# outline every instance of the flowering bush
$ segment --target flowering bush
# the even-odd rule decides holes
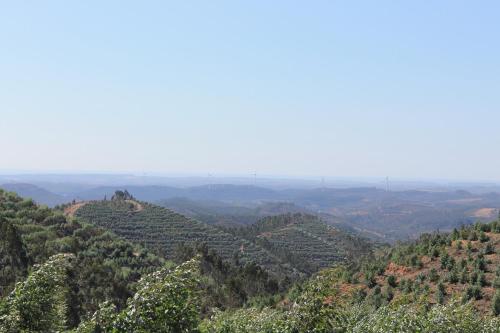
[[[50,257],[48,261],[42,265],[35,266],[35,271],[23,282],[17,284],[14,291],[8,296],[1,308],[0,313],[0,332],[50,332],[63,330],[66,326],[68,289],[67,272],[74,256],[69,254],[59,254]]]
[[[292,310],[281,310],[265,308],[263,310],[247,309],[224,313],[218,313],[213,317],[202,324],[201,329],[203,333],[282,333],[286,332],[295,333],[330,332],[361,333],[494,333],[500,332],[500,319],[493,317],[481,317],[473,308],[471,304],[464,305],[457,301],[453,301],[447,305],[436,305],[430,308],[424,305],[416,304],[404,304],[384,306],[374,311],[367,307],[361,305],[347,306],[334,306],[328,305],[328,311],[313,307],[320,311],[316,313],[309,312],[314,301],[310,299],[304,303],[296,305]]]
[[[137,293],[128,301],[127,308],[118,314],[110,304],[103,304],[98,312],[87,322],[82,323],[76,331],[80,333],[93,332],[156,332],[161,333],[196,332],[199,321],[198,272],[199,263],[197,259],[193,259],[172,270],[166,267],[143,278],[139,281]]]

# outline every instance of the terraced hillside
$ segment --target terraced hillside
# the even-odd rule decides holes
[[[296,213],[269,217],[262,219],[258,223],[246,227],[225,229],[235,235],[253,242],[261,246],[278,257],[287,260],[304,272],[311,273],[323,268],[330,267],[336,263],[345,263],[355,258],[368,254],[371,250],[372,245],[363,239],[328,225],[317,217],[309,214]]]
[[[113,201],[94,201],[83,205],[76,211],[75,215],[92,224],[106,228],[127,239],[144,245],[150,248],[159,249],[169,258],[173,257],[180,246],[198,243],[206,244],[209,249],[214,249],[224,260],[237,260],[243,264],[253,262],[274,273],[298,277],[303,273],[296,269],[285,260],[279,258],[263,248],[250,241],[228,233],[218,228],[186,217],[159,206],[141,202],[141,210],[136,209],[137,205],[133,204],[128,200],[117,200]]]
[[[472,226],[462,227],[448,234],[423,234],[418,241],[393,247],[364,265],[361,270],[342,275],[344,281],[340,289],[359,298],[367,298],[369,302],[378,307],[395,299],[406,297],[417,299],[422,299],[431,304],[443,304],[457,298],[464,303],[470,301],[483,313],[488,313],[492,311],[493,307],[492,303],[496,304],[495,311],[500,315],[500,220],[485,224],[479,223]]]

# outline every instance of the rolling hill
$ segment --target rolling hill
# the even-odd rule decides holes
[[[168,258],[174,257],[178,248],[185,245],[206,244],[210,249],[215,250],[224,260],[237,260],[243,263],[249,263],[254,262],[279,275],[285,275],[298,276],[303,274],[287,263],[280,260],[261,247],[249,241],[234,236],[216,227],[188,218],[162,207],[143,202],[139,202],[141,209],[136,209],[135,205],[129,201],[109,201],[93,201],[81,206],[77,211],[75,215],[85,221],[110,230],[119,235],[129,240],[160,251]]]
[[[256,225],[266,231],[269,237],[265,238],[263,234],[251,234],[254,228],[242,229],[224,228],[211,225],[183,216],[163,207],[139,201],[141,209],[127,200],[90,201],[77,209],[76,215],[85,221],[106,228],[127,239],[162,251],[169,258],[174,257],[178,247],[187,244],[201,243],[214,250],[226,260],[236,260],[243,263],[255,263],[280,276],[298,277],[314,272],[323,267],[327,267],[348,261],[351,253],[367,253],[371,250],[368,243],[337,229],[330,227],[315,217],[301,214],[285,215],[276,219],[284,222],[279,225],[265,219]],[[280,240],[287,239],[287,246],[282,246]],[[273,230],[267,230],[269,225]],[[311,261],[314,256],[319,257]]]
[[[340,230],[327,224],[314,215],[296,213],[267,217],[254,224],[239,228],[227,228],[228,232],[257,244],[261,246],[278,257],[291,262],[302,270],[308,273],[313,273],[321,269],[332,266],[332,263],[341,262],[345,263],[352,262],[356,258],[366,255],[371,252],[372,244],[359,237]]]
[[[56,188],[52,185],[46,189],[59,188],[57,195],[67,198],[66,202],[73,200],[100,200],[111,197],[117,188],[128,189],[139,200],[163,205],[185,215],[210,223],[227,225],[232,223],[239,224],[252,223],[266,215],[254,210],[260,206],[289,205],[288,210],[281,213],[296,212],[303,212],[316,214],[340,228],[350,228],[375,239],[393,243],[399,240],[414,239],[424,232],[431,232],[435,230],[449,231],[463,224],[470,224],[478,221],[489,221],[497,216],[500,206],[500,194],[483,190],[477,193],[461,190],[450,190],[444,189],[422,190],[386,191],[375,187],[351,188],[319,188],[275,189],[246,185],[216,184],[188,187],[177,187],[161,185],[124,184],[105,186],[88,185],[78,187],[60,184]],[[28,193],[18,189],[21,194],[34,197],[37,202],[53,205],[61,200],[52,193]],[[270,210],[270,216],[275,214]]]
[[[258,204],[248,205],[242,205],[232,204],[220,201],[206,200],[195,200],[184,198],[173,198],[159,201],[158,204],[181,214],[201,221],[210,224],[229,226],[246,225],[255,223],[264,217],[299,212],[307,212],[307,210],[292,203],[286,202],[266,202]]]

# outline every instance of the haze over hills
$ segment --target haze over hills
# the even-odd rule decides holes
[[[254,223],[264,217],[299,212],[314,214],[313,212],[289,202],[275,201],[265,202],[258,204],[233,204],[225,202],[210,200],[196,200],[179,197],[158,201],[158,204],[187,216],[191,217],[210,224],[214,224],[230,226],[245,225]]]
[[[68,201],[68,199],[61,195],[56,194],[38,186],[30,184],[22,183],[8,183],[4,184],[1,184],[0,187],[6,190],[14,192],[23,197],[31,198],[37,202],[52,207],[56,205],[62,204]]]
[[[244,224],[253,223],[263,216],[281,213],[302,212],[321,216],[324,220],[341,228],[355,230],[365,236],[388,242],[416,237],[423,232],[430,232],[437,229],[445,231],[462,224],[472,223],[477,220],[488,221],[497,216],[500,205],[500,192],[486,192],[486,186],[477,191],[476,185],[471,185],[464,190],[434,188],[427,190],[387,190],[375,187],[335,188],[324,187],[308,188],[277,188],[257,186],[246,184],[210,184],[180,187],[155,184],[151,185],[137,184],[137,182],[152,182],[155,178],[98,175],[93,182],[89,175],[71,176],[65,181],[61,175],[44,176],[42,185],[35,185],[10,183],[5,186],[38,202],[52,206],[65,202],[110,198],[116,189],[128,189],[137,199],[152,203],[157,203],[180,213],[208,223],[221,224]],[[34,176],[25,176],[32,180],[40,179]],[[128,179],[132,180],[132,184],[122,183]],[[85,181],[87,183],[75,183],[71,181]],[[106,182],[110,185],[105,186],[97,185]]]

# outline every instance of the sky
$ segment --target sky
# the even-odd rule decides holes
[[[84,172],[152,172],[170,174],[258,174],[297,176],[439,178],[470,180],[500,180],[500,1],[247,1],[0,1],[0,170],[18,170]]]

